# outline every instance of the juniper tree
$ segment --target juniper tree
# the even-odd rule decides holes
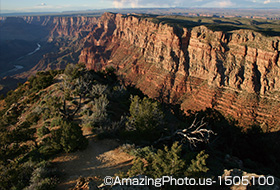
[[[195,159],[191,160],[191,163],[185,173],[186,176],[196,177],[200,177],[203,173],[206,173],[209,169],[206,165],[206,159],[210,156],[207,154],[205,154],[205,151],[201,151],[196,157]]]
[[[127,129],[130,130],[147,131],[151,131],[155,129],[162,124],[163,124],[163,120],[164,116],[162,111],[161,110],[158,102],[154,102],[147,98],[146,97],[142,100],[137,96],[133,96],[135,97],[131,97],[131,103],[129,111],[130,111],[130,115],[129,120],[127,124]]]

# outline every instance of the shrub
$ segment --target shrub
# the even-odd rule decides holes
[[[162,131],[161,130],[164,122],[163,121],[164,117],[163,113],[160,108],[160,106],[158,102],[154,102],[147,98],[146,97],[142,100],[137,96],[133,96],[135,97],[131,97],[131,103],[129,111],[130,111],[130,117],[128,117],[128,122],[126,122],[126,129],[123,133],[124,137],[136,142],[150,141],[151,142],[159,138]]]
[[[48,190],[55,189],[57,182],[57,180],[56,179],[51,176],[53,176],[53,172],[49,167],[49,163],[48,163],[44,161],[40,163],[39,164],[37,167],[32,173],[30,180],[30,185],[23,190]]]
[[[196,157],[196,159],[191,160],[191,164],[190,165],[185,173],[186,176],[196,177],[200,177],[203,173],[205,173],[210,169],[206,167],[206,159],[210,156],[207,154],[205,154],[205,151],[201,151]]]
[[[50,72],[46,71],[48,72],[39,72],[34,76],[28,79],[29,83],[30,81],[31,89],[36,92],[42,89],[44,89],[49,86],[53,83],[53,77],[50,73]]]
[[[146,97],[142,100],[137,96],[135,96],[131,98],[131,103],[129,111],[130,111],[130,115],[129,121],[127,124],[129,130],[148,131],[146,130],[150,131],[154,129],[163,123],[163,113],[160,108],[158,102],[153,102],[147,98]]]
[[[109,103],[109,102],[106,95],[102,95],[101,97],[97,98],[94,99],[94,103],[90,105],[90,109],[87,109],[85,112],[86,115],[83,121],[83,123],[85,126],[98,127],[107,124],[108,116],[107,111],[107,107]]]
[[[97,98],[105,94],[105,92],[107,89],[108,88],[107,85],[95,84],[97,85],[93,85],[89,93],[90,93],[90,96],[94,98]]]
[[[50,131],[47,127],[43,126],[37,129],[37,133],[38,137],[42,138],[43,136],[49,133],[50,133]]]
[[[184,166],[185,168],[185,163],[183,159],[181,159],[181,153],[182,147],[178,145],[178,142],[175,142],[172,146],[170,150],[165,146],[163,150],[158,149],[157,153],[152,152],[150,148],[144,148],[141,154],[140,155],[144,157],[145,161],[148,164],[144,164],[143,158],[139,158],[135,160],[134,159],[134,163],[132,167],[129,171],[129,175],[132,176],[142,174],[148,175],[152,177],[157,178],[164,176],[180,176],[183,172]]]
[[[56,189],[56,185],[57,183],[55,179],[49,178],[45,178],[35,183],[30,184],[29,186],[24,189],[25,190],[54,190]]]
[[[79,70],[78,66],[77,66],[73,64],[68,64],[65,69],[64,72],[64,74],[69,78],[67,79],[72,80],[79,77]]]
[[[133,165],[128,172],[128,175],[131,177],[139,175],[144,175],[146,172],[147,168],[146,168],[144,163],[142,159],[140,158],[136,158],[135,160],[134,158]]]
[[[59,126],[61,125],[63,121],[62,120],[60,117],[55,117],[57,118],[54,118],[51,122],[50,126],[52,127]]]
[[[143,148],[139,148],[130,150],[130,152],[129,153],[134,156],[142,158],[146,158],[154,154],[154,149],[149,146],[147,146]]]
[[[135,144],[124,144],[119,147],[119,151],[127,153],[131,153],[130,152],[135,150]]]
[[[126,97],[126,96],[128,93],[126,88],[122,85],[116,85],[118,86],[114,86],[112,90],[112,93],[110,95],[113,99],[117,99],[121,98]]]
[[[151,167],[151,175],[156,178],[164,176],[180,176],[185,165],[185,162],[180,158],[181,154],[182,147],[178,145],[178,142],[175,142],[172,146],[170,150],[168,150],[167,146],[164,147],[164,151],[159,149],[152,159],[153,161]]]
[[[63,122],[62,126],[61,127],[61,135],[60,144],[61,144],[64,151],[68,153],[68,152],[72,152],[77,150],[80,149],[85,149],[88,143],[87,139],[83,136],[83,133],[81,129],[78,125],[78,124],[66,122]]]
[[[39,121],[40,117],[39,118],[40,115],[34,112],[30,113],[26,118],[26,121],[32,124],[35,124]]]

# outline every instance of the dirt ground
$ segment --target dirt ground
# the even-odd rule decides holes
[[[68,189],[74,187],[78,178],[81,177],[100,176],[98,177],[103,178],[106,176],[114,176],[114,174],[120,171],[127,171],[130,167],[132,163],[133,157],[123,152],[120,152],[117,147],[120,145],[116,140],[109,139],[101,140],[97,140],[93,137],[89,139],[89,144],[86,150],[73,153],[63,154],[55,158],[52,162],[57,165],[58,169],[63,175],[61,182],[58,186],[58,189]]]

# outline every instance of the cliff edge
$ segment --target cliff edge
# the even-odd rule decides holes
[[[272,126],[271,130],[278,130],[280,118],[280,59],[279,55],[280,49],[280,37],[266,37],[256,32],[248,30],[238,30],[229,32],[213,31],[204,26],[199,26],[192,28],[188,28],[153,22],[147,19],[134,15],[126,15],[106,13],[99,19],[97,26],[86,38],[86,47],[81,51],[80,61],[86,64],[88,68],[98,70],[110,66],[115,67],[120,75],[123,75],[128,83],[133,83],[151,98],[159,98],[169,103],[180,104],[183,110],[200,110],[208,107],[217,109],[225,115],[235,118],[243,125],[254,124],[260,124],[264,126]]]

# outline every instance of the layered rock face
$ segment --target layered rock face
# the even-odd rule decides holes
[[[127,82],[135,85],[152,98],[158,98],[167,102],[181,105],[183,110],[200,110],[208,107],[217,109],[225,115],[238,120],[242,125],[257,124],[271,127],[271,131],[278,130],[280,118],[280,52],[279,37],[265,37],[258,33],[247,30],[240,30],[227,33],[211,31],[204,26],[200,26],[192,28],[181,28],[152,22],[147,19],[135,16],[105,13],[100,19],[97,27],[87,36],[86,45],[80,56],[80,62],[85,62],[88,68],[97,70],[110,66],[115,67],[120,75],[124,77]]]
[[[5,17],[0,18],[1,22],[0,21],[1,27],[1,33],[3,40],[9,40],[20,39],[28,41],[35,40],[40,41],[47,40],[51,41],[59,37],[75,38],[84,37],[90,32],[91,32],[98,22],[98,19],[95,17],[67,17],[45,16],[26,16],[24,17],[11,17],[3,18]]]
[[[22,18],[29,24],[34,25],[38,25],[43,26],[48,28],[49,32],[49,40],[52,40],[57,37],[83,37],[95,27],[98,22],[96,17],[63,17],[43,16],[27,16]]]

